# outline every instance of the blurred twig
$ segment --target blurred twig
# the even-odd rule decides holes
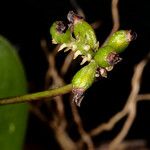
[[[77,150],[76,146],[75,144],[69,136],[65,129],[66,125],[65,127],[65,122],[62,122],[65,120],[59,120],[59,118],[57,114],[55,114],[54,117],[53,121],[49,122],[49,126],[53,129],[55,136],[60,146],[63,150]]]
[[[112,0],[112,10],[111,8],[112,12],[112,17],[113,23],[113,27],[109,36],[109,37],[115,32],[119,29],[120,25],[119,13],[118,8],[118,4],[119,0]]]
[[[66,74],[72,62],[73,58],[74,52],[70,52],[65,59],[61,69],[61,74],[64,75]]]
[[[77,107],[74,103],[71,103],[72,115],[73,113],[74,120],[78,128],[78,130],[84,143],[86,143],[88,150],[94,150],[94,145],[92,140],[90,136],[84,129],[82,123],[82,121],[78,112]]]
[[[99,20],[96,21],[90,24],[91,25],[93,29],[98,29],[101,25],[101,21]]]
[[[71,5],[72,5],[79,15],[83,17],[85,20],[85,15],[83,11],[79,5],[78,6],[77,0],[70,0]]]
[[[141,101],[148,100],[149,102],[150,98],[150,93],[146,94],[139,94],[137,97],[137,101]]]
[[[120,26],[120,20],[118,6],[119,0],[112,0],[111,8],[112,14],[112,19],[113,25],[112,29],[110,33],[106,39],[102,46],[106,45],[105,44],[108,40],[111,35],[112,37],[112,34],[118,30]]]
[[[147,148],[147,142],[144,140],[127,140],[125,141],[124,141],[118,145],[117,144],[117,148],[114,150],[149,150],[149,148]],[[98,150],[108,150],[109,143],[107,141],[106,143],[99,145],[101,146],[96,149]]]
[[[137,99],[140,88],[140,83],[144,68],[147,63],[149,59],[150,58],[147,58],[143,60],[136,66],[133,77],[132,76],[132,81],[131,83],[132,89],[127,101],[126,108],[126,112],[128,115],[127,119],[122,129],[112,142],[110,144],[110,148],[111,150],[117,146],[117,144],[121,143],[127,134],[133,122],[136,115],[136,106],[138,101]]]

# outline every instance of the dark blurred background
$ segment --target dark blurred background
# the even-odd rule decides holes
[[[121,24],[120,29],[132,29],[137,33],[138,37],[127,49],[121,56],[123,57],[123,61],[116,66],[114,70],[110,72],[107,79],[102,79],[94,83],[94,85],[89,89],[79,110],[86,130],[89,130],[95,127],[99,124],[107,121],[110,117],[123,108],[129,93],[131,89],[130,84],[131,78],[133,74],[133,67],[142,59],[143,59],[150,50],[149,46],[150,40],[149,36],[150,34],[150,1],[148,0],[142,1],[132,0],[120,1],[119,3],[120,21]],[[24,65],[30,89],[30,92],[40,91],[44,89],[44,83],[45,75],[48,65],[45,55],[40,46],[40,39],[45,38],[48,44],[50,52],[54,47],[51,43],[51,38],[49,33],[49,29],[52,23],[57,20],[66,20],[66,16],[69,10],[76,10],[71,4],[69,0],[25,0],[14,0],[12,1],[6,0],[0,2],[0,34],[6,37],[17,49]],[[111,0],[78,0],[77,2],[84,12],[87,20],[90,24],[98,20],[100,22],[100,26],[96,31],[98,40],[102,43],[110,32],[112,27],[111,10]],[[30,114],[29,119],[25,145],[36,147],[36,150],[40,149],[45,150],[58,148],[52,131],[34,115]],[[150,120],[149,116],[150,112],[150,102],[141,102],[138,105],[138,111],[136,119],[126,139],[143,139],[150,140]],[[145,69],[141,86],[141,92],[143,93],[150,92],[150,72],[149,70],[150,64]],[[106,132],[95,139],[100,142],[112,139],[119,131],[123,122],[123,121],[115,126],[114,131]],[[69,72],[65,77],[67,83],[68,83],[77,70],[78,64],[71,66]],[[61,66],[62,61],[58,61],[65,58],[62,53],[57,56],[62,58],[57,60],[57,65]]]

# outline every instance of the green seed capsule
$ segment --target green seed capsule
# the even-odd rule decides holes
[[[90,46],[90,48],[94,50],[96,46],[97,42],[95,34],[93,29],[86,21],[82,20],[79,20],[75,22],[74,27],[74,34],[76,38],[77,39],[84,43],[85,44]]]
[[[95,72],[97,67],[97,63],[96,65],[95,61],[90,62],[88,65],[87,65],[80,69],[75,75],[72,80],[73,88],[82,88],[84,91],[89,88],[92,84],[95,78]]]
[[[79,106],[81,102],[82,98],[83,95],[86,90],[91,86],[94,81],[97,67],[97,65],[95,61],[90,62],[88,65],[87,65],[79,70],[74,76],[72,80],[73,90],[71,91],[75,94],[74,95],[73,101]]]
[[[134,37],[135,39],[136,34],[134,33],[132,34],[131,30],[121,30],[116,32],[110,37],[110,38],[105,45],[108,45],[115,49],[116,53],[120,53],[124,51],[125,49],[133,39]]]
[[[61,21],[57,21],[53,23],[50,29],[50,33],[52,37],[52,42],[55,44],[60,44],[67,43],[71,41],[71,34],[70,29],[67,29],[67,28],[63,22]]]
[[[105,46],[101,48],[96,52],[96,53],[94,57],[95,62],[97,63],[99,67],[104,67],[102,68],[108,67],[112,65],[110,60],[108,59],[110,59],[110,55],[115,54],[116,54],[115,50],[111,47],[109,46]]]
[[[90,48],[91,49],[95,51],[96,48],[98,48],[98,45],[95,33],[92,27],[85,21],[84,20],[82,17],[76,14],[72,11],[71,10],[68,14],[68,19],[71,23],[73,27],[71,28],[73,28],[73,32],[76,40],[85,45],[88,45]]]

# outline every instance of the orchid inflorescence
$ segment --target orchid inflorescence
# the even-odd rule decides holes
[[[136,34],[130,30],[120,30],[116,32],[111,36],[109,38],[102,47],[99,46],[99,42],[97,41],[96,36],[94,30],[91,25],[86,22],[82,17],[76,14],[72,11],[70,11],[67,16],[69,23],[68,25],[66,24],[62,21],[57,21],[53,23],[50,29],[50,33],[52,37],[52,43],[55,44],[61,44],[58,50],[59,51],[64,50],[65,52],[71,50],[74,52],[74,57],[72,58],[76,59],[79,55],[82,57],[82,61],[80,64],[82,65],[88,62],[88,64],[81,68],[74,76],[72,80],[73,89],[72,91],[74,95],[73,98],[73,102],[75,102],[79,107],[81,102],[82,101],[84,92],[92,85],[95,80],[96,77],[107,77],[107,71],[111,71],[113,69],[114,65],[121,61],[121,58],[119,57],[119,53],[123,52],[127,47],[132,40],[136,38]]]

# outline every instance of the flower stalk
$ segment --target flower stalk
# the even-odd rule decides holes
[[[0,105],[12,104],[19,103],[29,102],[33,101],[37,101],[41,99],[49,98],[64,94],[69,93],[72,89],[72,84],[67,84],[69,85],[65,85],[65,86],[54,89],[52,89],[45,91],[35,93],[31,94],[29,94],[21,96],[14,97],[12,98],[0,99]]]

